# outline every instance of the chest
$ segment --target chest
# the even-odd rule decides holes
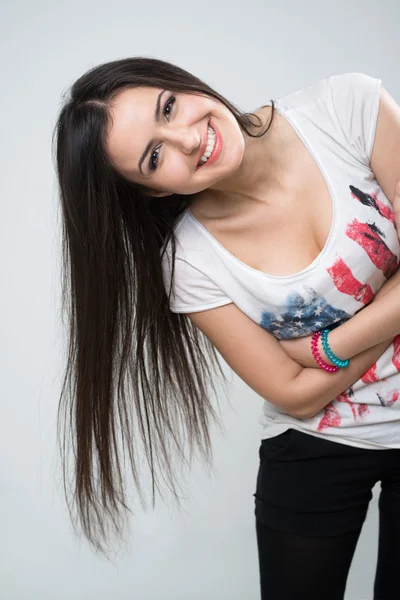
[[[296,173],[293,178],[296,183],[289,191],[271,190],[265,195],[265,202],[251,202],[244,204],[241,210],[234,217],[225,219],[209,219],[192,209],[193,214],[206,228],[209,232],[229,253],[248,266],[268,275],[281,276],[292,275],[306,268],[318,257],[325,245],[331,229],[333,217],[333,208],[331,196],[325,180],[321,172],[311,157],[305,155],[298,161]]]

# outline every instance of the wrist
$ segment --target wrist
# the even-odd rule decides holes
[[[330,360],[325,351],[322,342],[322,337],[320,336],[318,340],[318,350],[321,357],[325,362],[331,366],[335,366],[333,362]],[[334,351],[333,347],[332,350]]]
[[[328,339],[330,332],[329,328],[325,328],[321,331],[315,332],[311,337],[311,351],[314,359],[318,366],[327,371],[331,372],[335,372],[340,369],[348,367],[350,360],[348,359],[342,359],[338,356],[335,353],[330,346]]]
[[[339,366],[335,364],[331,365],[324,360],[321,355],[318,348],[318,344],[322,335],[321,330],[313,334],[311,338],[311,351],[316,362],[320,368],[331,373],[337,372],[339,370]]]
[[[335,354],[330,346],[328,339],[330,331],[329,329],[324,329],[321,334],[321,339],[322,345],[326,355],[331,362],[336,366],[340,368],[344,368],[348,367],[349,363],[349,359],[344,360],[340,358]]]
[[[334,354],[341,359],[344,357],[349,359],[359,353],[356,348],[357,340],[354,330],[354,323],[349,320],[329,332],[329,346]]]

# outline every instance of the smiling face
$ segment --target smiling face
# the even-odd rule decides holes
[[[108,151],[117,170],[131,181],[141,184],[162,195],[170,193],[187,194],[194,194],[212,186],[230,175],[240,166],[243,156],[245,145],[243,134],[235,117],[226,106],[213,98],[183,93],[176,93],[158,88],[146,87],[139,87],[122,90],[115,98],[111,109],[112,119],[107,139]],[[204,163],[200,161],[208,145],[209,161]],[[209,126],[215,131],[215,138],[208,128]]]

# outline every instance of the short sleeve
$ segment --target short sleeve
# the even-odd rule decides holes
[[[225,305],[232,302],[214,281],[200,269],[192,265],[184,259],[176,255],[175,262],[174,276],[172,284],[172,291],[170,299],[170,311],[177,313],[182,313],[197,312]],[[165,251],[162,260],[162,266],[164,282],[167,295],[169,295],[171,282],[172,260],[171,256]]]
[[[381,80],[362,73],[347,73],[341,75],[331,76],[327,81],[327,91],[331,105],[336,115],[341,128],[347,141],[357,153],[363,163],[369,166],[374,142],[379,106],[380,89],[382,84]]]

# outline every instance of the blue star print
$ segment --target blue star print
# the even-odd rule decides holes
[[[297,292],[290,294],[286,300],[286,304],[280,314],[264,311],[259,324],[279,339],[290,339],[309,335],[324,328],[345,321],[351,317],[348,313],[340,309],[335,308],[328,304],[325,298],[318,295],[316,291],[311,288],[305,288],[307,297],[305,298]]]

